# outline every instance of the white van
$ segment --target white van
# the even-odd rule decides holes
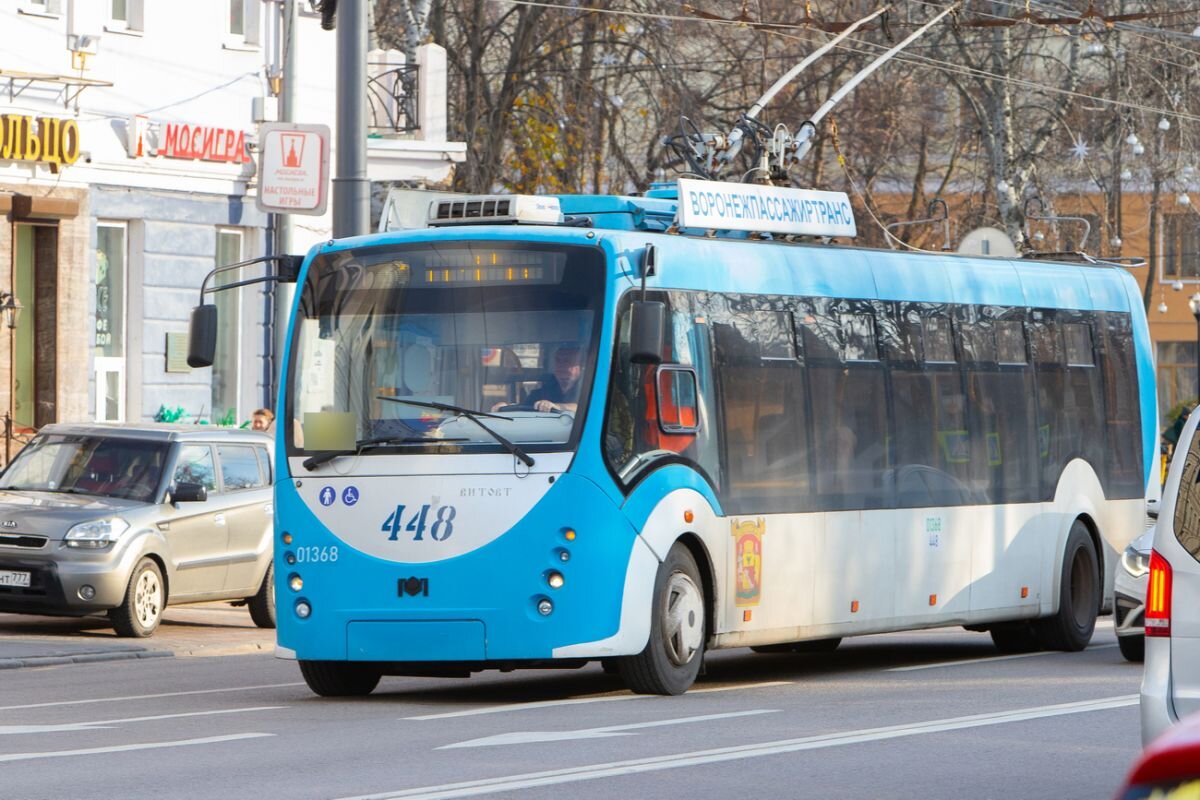
[[[1149,566],[1150,570],[1145,607],[1145,662],[1140,704],[1143,742],[1148,743],[1171,725],[1191,713],[1200,712],[1200,481],[1200,437],[1196,436],[1200,415],[1193,412],[1179,439],[1164,488]]]

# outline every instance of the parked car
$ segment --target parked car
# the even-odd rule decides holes
[[[1143,743],[1151,741],[1171,725],[1189,714],[1200,712],[1200,482],[1200,437],[1196,436],[1200,414],[1193,413],[1183,430],[1169,468],[1155,531],[1150,559],[1145,609],[1145,657],[1140,702]]]
[[[1144,658],[1144,608],[1153,538],[1155,528],[1151,527],[1126,547],[1115,571],[1114,592],[1114,616],[1115,630],[1120,651],[1127,660],[1141,663]]]
[[[273,504],[272,491],[271,437],[257,432],[204,426],[162,425],[53,424],[44,427],[0,475],[0,611],[75,616],[106,612],[119,636],[144,637],[154,633],[168,604],[224,600],[247,604],[253,621],[260,627],[275,627],[273,575],[271,565]]]
[[[1116,796],[1116,800],[1173,800],[1186,800],[1200,796],[1200,714],[1193,714],[1177,726],[1170,728],[1148,745],[1133,766]]]

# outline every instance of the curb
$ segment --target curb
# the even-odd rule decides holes
[[[40,656],[31,656],[16,658],[0,658],[0,670],[15,669],[31,667],[53,666],[151,658],[174,657],[175,654],[168,650],[124,650],[118,651],[83,653],[68,655]]]

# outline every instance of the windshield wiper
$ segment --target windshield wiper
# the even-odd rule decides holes
[[[413,437],[382,436],[358,440],[353,448],[320,452],[304,460],[301,465],[307,470],[312,471],[315,467],[339,457],[356,454],[365,449],[393,444],[430,443],[457,442],[468,441],[462,438],[452,439],[441,439],[426,437]]]
[[[465,417],[473,422],[490,435],[512,455],[517,458],[528,467],[532,467],[535,462],[523,449],[486,425],[481,421],[480,417],[484,417],[509,421],[513,421],[510,417],[479,411],[475,411],[457,406],[430,401],[418,401],[390,395],[381,395],[376,398],[413,406],[443,411]]]

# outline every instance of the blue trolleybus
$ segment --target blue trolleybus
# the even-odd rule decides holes
[[[1147,326],[1136,281],[1117,265],[878,251],[830,243],[855,231],[848,200],[835,193],[685,180],[646,196],[491,196],[436,199],[425,228],[330,241],[302,261],[281,381],[275,555],[279,655],[297,660],[310,689],[321,695],[366,695],[384,675],[466,675],[479,670],[577,666],[599,659],[638,693],[678,694],[692,686],[707,650],[748,646],[760,652],[833,650],[845,636],[952,625],[989,633],[1000,650],[1083,649],[1112,600],[1113,567],[1127,542],[1144,527],[1144,498],[1154,475],[1156,399]]]

